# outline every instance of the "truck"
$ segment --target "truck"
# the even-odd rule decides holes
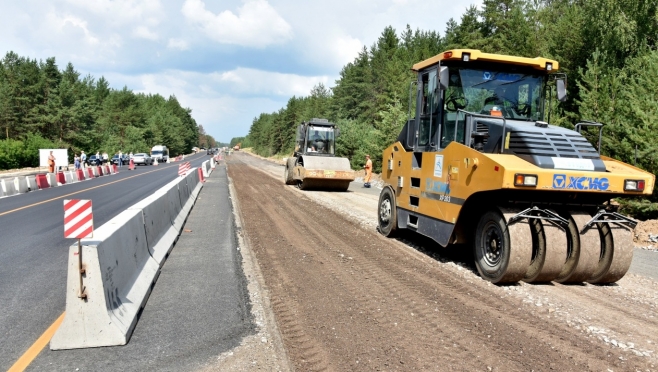
[[[335,139],[340,133],[338,126],[326,119],[314,118],[307,122],[302,122],[297,129],[295,148],[293,155],[287,159],[284,174],[284,183],[291,185],[296,185],[301,190],[316,189],[346,191],[351,183],[355,178],[355,173],[351,168],[349,159],[335,156]]]
[[[152,147],[151,152],[151,157],[155,160],[156,158],[158,162],[168,162],[169,158],[169,151],[167,147],[163,145],[157,145]]]
[[[566,100],[566,75],[559,72],[559,61],[540,57],[532,58],[486,53],[472,49],[453,49],[412,65],[417,77],[411,86],[409,117],[396,141],[383,151],[382,179],[385,183],[378,201],[378,231],[389,237],[404,229],[429,237],[443,247],[450,245],[471,249],[476,267],[481,277],[493,283],[538,282],[580,283],[585,282],[601,284],[617,282],[628,272],[633,254],[633,230],[637,221],[619,213],[611,199],[652,195],[656,175],[599,153],[604,124],[583,120],[571,129],[550,124],[550,110],[554,103]],[[585,133],[598,144],[595,148],[586,137]]]

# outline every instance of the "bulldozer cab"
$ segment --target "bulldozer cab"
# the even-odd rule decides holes
[[[417,152],[438,151],[448,146],[453,141],[482,150],[489,137],[501,133],[489,133],[487,125],[494,122],[501,126],[507,121],[526,122],[531,125],[543,120],[545,115],[544,104],[551,69],[546,68],[542,70],[532,66],[522,66],[511,63],[459,60],[447,59],[425,66],[417,71],[415,117],[409,120],[399,139],[407,149]],[[565,95],[564,80],[557,79],[558,100],[563,100]]]
[[[314,119],[309,122],[303,123],[298,127],[296,148],[298,153],[306,155],[331,156],[335,156],[335,139],[337,132],[335,124],[329,122],[325,119]]]

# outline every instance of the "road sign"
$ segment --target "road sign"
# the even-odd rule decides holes
[[[187,162],[179,164],[179,168],[178,172],[179,176],[181,176],[185,175],[185,173],[191,169],[191,166],[189,162]]]
[[[64,220],[64,238],[75,238],[79,239],[84,238],[89,238],[93,237],[93,225],[92,204],[91,200],[64,200],[64,209],[65,213]]]

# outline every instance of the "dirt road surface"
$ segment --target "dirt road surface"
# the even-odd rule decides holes
[[[304,192],[283,184],[281,167],[249,155],[235,152],[226,162],[240,205],[244,234],[260,271],[291,367],[298,371],[597,371],[658,371],[658,282],[644,276],[629,274],[616,284],[608,286],[551,284],[496,286],[478,278],[467,247],[440,248],[431,242],[409,234],[397,240],[384,238],[375,230],[377,195],[355,192],[338,193]]]

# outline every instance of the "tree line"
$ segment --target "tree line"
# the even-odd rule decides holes
[[[89,75],[81,76],[70,62],[60,71],[54,57],[39,61],[8,52],[0,62],[0,139],[0,169],[38,166],[38,148],[67,148],[72,161],[73,154],[83,151],[89,154],[99,152],[116,153],[121,150],[125,153],[149,152],[153,145],[167,145],[172,156],[190,152],[193,147],[201,144],[207,147],[215,144],[215,140],[196,124],[189,108],[182,107],[174,95],[166,99],[158,94],[134,93],[126,87],[122,89],[112,89],[104,76],[97,79]]]
[[[343,67],[333,87],[315,86],[307,97],[290,97],[286,106],[275,112],[261,114],[254,119],[243,144],[263,156],[292,153],[296,125],[313,117],[324,117],[340,125],[341,135],[337,141],[337,155],[349,157],[355,170],[364,164],[364,153],[374,154],[375,171],[381,170],[379,154],[395,140],[406,120],[409,108],[409,85],[415,76],[410,69],[413,64],[450,49],[465,48],[479,49],[485,52],[531,57],[542,56],[560,61],[560,71],[568,75],[568,100],[562,103],[552,102],[551,123],[571,128],[582,119],[605,123],[601,153],[629,163],[656,174],[658,170],[658,83],[658,50],[658,2],[636,0],[485,0],[481,7],[469,6],[459,20],[449,19],[442,35],[436,30],[413,30],[408,26],[400,32],[388,26],[369,48],[364,47],[355,59]],[[637,200],[623,205],[638,217],[658,216],[658,198],[655,193],[649,200]],[[594,145],[598,140],[597,134],[585,134]]]

